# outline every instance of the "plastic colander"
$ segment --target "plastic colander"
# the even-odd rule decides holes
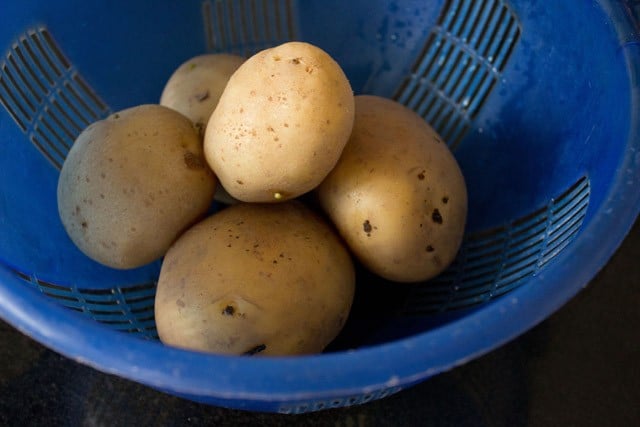
[[[295,413],[357,404],[387,396],[488,352],[536,325],[576,294],[607,261],[628,232],[640,209],[640,147],[639,120],[640,37],[637,24],[638,1],[564,1],[544,2],[491,0],[355,1],[250,0],[134,1],[68,1],[2,0],[0,7],[0,222],[0,316],[21,331],[69,358],[172,394],[216,405],[260,411]],[[428,282],[414,285],[389,284],[360,269],[354,306],[344,331],[323,354],[298,357],[230,357],[169,348],[158,341],[152,311],[160,261],[131,271],[111,270],[83,256],[67,237],[57,214],[56,188],[59,169],[76,136],[92,122],[115,111],[143,103],[158,103],[162,88],[174,69],[187,58],[207,52],[230,52],[246,55],[289,40],[305,40],[323,48],[342,65],[356,94],[375,94],[392,98],[416,111],[440,133],[459,161],[468,185],[469,213],[465,239],[455,262],[442,275]]]

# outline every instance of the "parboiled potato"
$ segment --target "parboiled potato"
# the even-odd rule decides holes
[[[123,110],[91,125],[78,136],[63,165],[58,181],[57,196],[59,214],[67,233],[80,250],[93,259],[110,267],[121,269],[138,267],[161,257],[180,233],[187,227],[206,213],[212,201],[216,183],[215,177],[204,159],[201,141],[192,123],[180,113],[159,105],[143,105]]]
[[[234,198],[248,202],[277,202],[294,198],[315,188],[336,164],[353,127],[354,101],[351,87],[341,68],[326,52],[311,44],[300,42],[289,42],[279,46],[261,51],[245,61],[231,77],[208,123],[204,140],[206,158],[224,187]]]
[[[452,262],[460,246],[466,222],[467,196],[465,181],[458,164],[449,149],[436,133],[420,116],[395,101],[373,96],[356,96],[356,115],[353,132],[338,164],[317,190],[321,206],[333,221],[354,254],[373,272],[389,280],[400,282],[424,281],[437,275]]]
[[[196,56],[182,63],[173,73],[167,82],[161,95],[160,104],[179,111],[193,122],[203,138],[206,125],[230,77],[244,61],[243,57],[237,55],[220,53],[218,54],[207,54]],[[227,204],[237,203],[238,201],[229,195],[222,185],[217,185],[214,200]]]
[[[230,54],[206,54],[193,57],[181,64],[172,74],[166,84],[161,95],[160,104],[176,110],[191,120],[203,136],[205,128],[210,116],[214,110],[223,91],[230,77],[244,61],[243,57]]]
[[[350,255],[333,229],[323,220],[297,200],[278,204],[236,204],[214,214],[186,231],[169,250],[162,264],[155,301],[155,317],[159,338],[166,344],[189,349],[228,354],[292,355],[320,352],[336,337],[347,319],[354,295],[355,275]]]

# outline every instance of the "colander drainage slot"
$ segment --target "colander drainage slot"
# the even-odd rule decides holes
[[[147,339],[157,339],[158,337],[155,325],[154,306],[156,283],[154,282],[108,289],[87,289],[51,283],[12,268],[11,271],[28,285],[65,307],[80,313],[115,330],[136,334]]]
[[[263,49],[296,39],[293,15],[293,0],[219,0],[215,1],[207,0],[202,2],[201,6],[207,50],[213,52],[226,52],[238,54],[247,57]]]
[[[60,169],[69,150],[78,134],[91,123],[108,115],[110,111],[108,107],[83,79],[67,58],[46,28],[27,31],[12,47],[0,65],[0,102],[27,137],[56,168]]]
[[[421,52],[408,75],[394,94],[394,99],[417,112],[455,149],[470,128],[472,122],[496,83],[520,37],[521,30],[515,15],[503,0],[476,1],[472,0],[448,0],[445,5]]]

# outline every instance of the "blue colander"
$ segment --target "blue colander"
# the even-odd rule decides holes
[[[630,0],[574,1],[481,0],[313,1],[292,0],[70,1],[3,0],[0,6],[0,272],[0,316],[27,335],[71,359],[175,395],[211,404],[257,411],[296,413],[357,404],[385,397],[492,350],[542,321],[587,285],[620,244],[640,211],[640,91],[640,38],[638,22],[639,2]],[[438,131],[454,153],[468,182],[469,216],[463,245],[453,265],[432,281],[409,286],[388,283],[361,270],[352,314],[344,330],[323,354],[298,357],[231,357],[167,348],[158,339],[152,310],[160,261],[129,271],[112,270],[88,259],[70,242],[57,215],[56,186],[60,168],[76,136],[89,124],[115,111],[143,103],[157,103],[163,87],[173,70],[186,59],[207,52],[230,52],[246,56],[289,40],[307,41],[322,47],[342,65],[356,94],[375,94],[392,98],[416,111]]]

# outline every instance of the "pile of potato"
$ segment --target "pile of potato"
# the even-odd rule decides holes
[[[163,257],[155,301],[156,324],[161,341],[169,345],[210,352],[233,354],[287,355],[321,352],[337,335],[346,323],[354,296],[356,279],[352,255],[375,274],[396,282],[420,282],[436,276],[451,263],[460,246],[466,220],[467,196],[462,173],[446,144],[420,116],[390,99],[365,95],[355,96],[341,67],[325,51],[308,43],[291,42],[259,52],[246,60],[233,55],[215,54],[194,57],[178,67],[166,84],[158,105],[141,105],[120,111],[88,127],[78,136],[62,168],[58,185],[58,208],[63,225],[78,248],[94,260],[117,269],[135,268]],[[228,205],[214,214],[209,213],[214,198]],[[306,204],[302,197],[318,202]]]

